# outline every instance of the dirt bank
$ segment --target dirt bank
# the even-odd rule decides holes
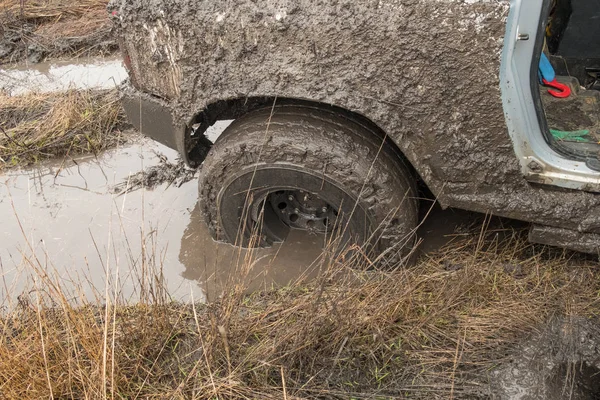
[[[38,93],[15,96],[0,95],[0,169],[31,164],[39,160],[88,153],[94,153],[124,142],[132,136],[122,134],[127,128],[116,90],[101,91],[89,90],[80,91],[70,90],[64,92]]]
[[[0,320],[4,334],[0,340],[0,389],[8,398],[72,397],[76,398],[109,396],[161,398],[393,398],[513,399],[502,385],[505,370],[518,365],[518,373],[538,374],[540,389],[560,391],[567,398],[591,399],[598,394],[588,380],[598,368],[597,318],[600,311],[598,262],[526,244],[522,233],[499,227],[485,229],[485,224],[478,227],[484,234],[470,233],[447,249],[425,258],[412,268],[395,271],[368,271],[365,260],[352,259],[339,262],[323,259],[322,272],[315,281],[294,283],[286,287],[244,295],[242,286],[232,286],[223,299],[207,306],[174,304],[160,288],[160,271],[147,271],[155,284],[143,288],[154,295],[136,306],[115,306],[112,301],[72,306],[57,286],[40,277],[44,289],[19,297],[19,305]],[[544,340],[557,356],[522,349]],[[551,340],[571,325],[579,334],[566,341]],[[241,265],[238,274],[248,274],[252,260]],[[526,356],[540,362],[531,364],[519,362]],[[560,360],[574,361],[565,369],[560,369]],[[586,324],[564,325],[574,320],[586,320]],[[546,357],[554,357],[557,363],[543,364]],[[554,322],[557,315],[566,316],[559,325]],[[595,361],[577,356],[594,354]],[[545,399],[533,392],[529,399]],[[578,373],[570,365],[583,365]]]
[[[79,0],[75,1],[63,0],[28,0],[19,2],[14,0],[0,0],[0,63],[13,63],[27,61],[33,63],[40,62],[47,58],[104,55],[114,52],[117,48],[116,42],[110,34],[111,26],[106,8],[107,0]]]

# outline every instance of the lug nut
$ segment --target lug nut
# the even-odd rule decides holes
[[[324,213],[326,213],[328,210],[328,208],[326,207],[324,207],[320,210]]]
[[[291,195],[289,195],[288,198],[289,201],[293,201],[294,199],[295,198]]]

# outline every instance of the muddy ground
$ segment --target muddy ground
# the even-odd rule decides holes
[[[75,2],[63,0],[35,1],[25,1],[1,0],[0,5],[0,64],[25,62],[33,64],[61,57],[76,57],[105,56],[116,52],[117,44],[111,33],[111,25],[106,7],[107,1],[99,0],[79,0]]]
[[[8,398],[99,397],[120,392],[124,397],[223,398],[438,398],[543,400],[600,398],[600,274],[597,261],[577,254],[528,245],[523,239],[524,224],[451,209],[444,210],[424,200],[415,265],[401,272],[343,269],[352,279],[324,273],[323,237],[293,231],[285,242],[266,249],[247,251],[213,241],[197,207],[197,172],[184,166],[173,151],[128,131],[126,140],[92,153],[33,160],[34,165],[0,167],[0,300],[2,335],[0,339],[0,394]],[[42,63],[36,71],[27,64],[4,69],[0,75],[0,85],[7,96],[27,95],[32,87],[53,93],[56,89],[92,90],[113,88],[125,78],[113,59],[84,61],[86,68],[73,68],[71,61]],[[99,12],[90,33],[46,43],[44,25],[38,20],[5,26],[0,44],[0,61],[38,61],[57,55],[113,51]],[[213,142],[228,123],[221,123],[207,132]],[[113,338],[117,349],[109,352],[103,338]],[[110,375],[106,368],[114,354],[116,366]],[[106,323],[112,309],[116,324]],[[50,345],[50,359],[41,348]],[[38,312],[40,297],[47,307]]]
[[[32,168],[12,170],[3,173],[0,194],[2,289],[2,308],[8,311],[34,302],[41,271],[62,290],[63,296],[78,304],[104,298],[106,287],[124,302],[131,304],[148,299],[146,290],[159,275],[167,301],[184,306],[191,301],[210,302],[219,310],[233,287],[240,287],[249,298],[242,303],[249,307],[283,307],[276,288],[291,288],[284,301],[293,301],[293,292],[312,293],[311,282],[323,274],[320,258],[323,238],[295,232],[283,244],[254,252],[242,251],[213,241],[197,207],[197,173],[182,166],[174,152],[146,139],[93,156],[43,163]],[[442,349],[422,342],[417,358],[450,350],[448,369],[413,375],[419,383],[408,384],[406,380],[415,373],[413,360],[405,366],[406,374],[366,371],[370,377],[379,376],[380,384],[354,377],[355,386],[341,390],[351,371],[339,370],[326,384],[323,376],[314,377],[315,387],[330,387],[323,396],[295,387],[297,398],[370,398],[376,392],[383,398],[398,398],[404,387],[415,398],[449,398],[482,399],[596,399],[600,392],[595,375],[600,371],[600,347],[598,297],[589,295],[600,282],[594,261],[573,253],[556,258],[561,252],[526,246],[509,238],[522,232],[523,224],[508,220],[491,219],[479,214],[425,207],[419,236],[422,240],[415,268],[422,268],[425,282],[441,274],[456,283],[461,302],[500,301],[492,307],[495,317],[477,315],[484,310],[470,307],[450,318],[466,321],[477,333],[479,344],[458,341],[465,349]],[[461,280],[472,274],[499,278],[497,296],[487,290],[478,294],[476,281],[461,288]],[[497,328],[515,323],[514,342],[500,344]],[[514,307],[539,308],[540,300],[549,302],[531,320],[512,311]],[[275,397],[277,383],[274,388],[254,387],[260,398]],[[558,287],[544,299],[534,293],[551,282]],[[490,348],[487,362],[484,350],[477,350],[484,359],[470,360],[468,354],[482,346]],[[464,243],[486,231],[483,248]],[[554,297],[563,293],[573,309],[557,307]],[[512,297],[517,293],[531,293],[526,305]],[[381,282],[403,282],[402,275],[392,274]],[[437,329],[452,329],[454,322],[439,320]],[[326,293],[336,294],[336,282],[328,279]],[[437,319],[435,311],[424,308],[422,316]],[[407,301],[402,287],[396,287],[399,302]],[[376,326],[384,331],[390,328],[384,317]],[[358,357],[351,345],[344,357]],[[223,398],[238,398],[223,387]],[[419,295],[414,297],[414,307],[426,299]],[[472,259],[469,251],[481,253],[484,258]],[[486,322],[479,329],[474,321],[483,317]],[[540,278],[558,268],[556,277]],[[251,272],[239,268],[250,260]],[[226,124],[211,132],[213,140]],[[194,338],[182,333],[182,344]],[[435,384],[430,374],[441,374]],[[454,380],[447,380],[451,371],[454,366]],[[505,306],[512,315],[502,314]],[[163,387],[161,394],[172,393]],[[507,256],[507,250],[519,255]],[[137,318],[128,310],[128,318]]]

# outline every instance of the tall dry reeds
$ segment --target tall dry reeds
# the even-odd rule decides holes
[[[529,245],[521,232],[507,228],[463,235],[438,253],[424,257],[412,267],[389,271],[374,269],[355,254],[348,260],[325,253],[320,261],[321,272],[315,281],[299,281],[282,288],[246,295],[242,287],[232,286],[219,301],[209,305],[172,303],[163,295],[132,306],[110,300],[73,306],[59,290],[38,290],[20,298],[20,302],[0,319],[0,393],[7,398],[186,398],[203,399],[384,398],[408,396],[412,398],[469,398],[482,393],[486,376],[514,351],[516,343],[534,333],[553,315],[597,317],[600,310],[600,287],[598,263],[585,257]],[[238,273],[244,275],[252,265],[251,260],[241,260]],[[41,288],[50,284],[39,277]],[[159,278],[149,280],[160,286]]]

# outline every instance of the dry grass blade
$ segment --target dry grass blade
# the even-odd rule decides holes
[[[66,92],[43,94],[31,94],[13,97],[0,94],[0,158],[0,169],[12,166],[25,165],[46,158],[52,158],[85,153],[94,153],[113,146],[123,140],[118,129],[123,123],[124,117],[116,91],[79,91],[71,90]]]
[[[3,39],[4,48],[11,48],[2,58],[2,62],[15,62],[29,56],[37,61],[42,59],[46,56],[54,56],[78,54],[83,52],[92,53],[92,49],[96,49],[96,53],[105,54],[115,49],[116,45],[110,35],[110,22],[108,13],[106,9],[108,0],[79,0],[75,1],[61,0],[0,0],[0,31],[4,32]]]
[[[81,17],[87,15],[92,11],[106,8],[107,0],[80,0],[76,1],[62,0],[28,0],[24,1],[12,0],[0,0],[0,13],[9,13],[27,20],[52,19],[70,17]]]
[[[600,276],[596,261],[555,253],[527,244],[523,235],[516,233],[503,240],[485,232],[423,259],[415,266],[390,272],[364,268],[368,263],[350,265],[332,261],[320,277],[312,283],[296,283],[280,289],[252,294],[234,302],[227,298],[208,306],[174,304],[162,300],[136,306],[114,305],[116,309],[109,322],[102,304],[75,308],[58,298],[47,299],[43,304],[60,303],[62,307],[34,307],[23,298],[20,306],[0,319],[1,328],[5,333],[0,340],[0,391],[8,398],[28,399],[45,397],[100,398],[114,393],[124,398],[195,398],[243,399],[400,397],[410,393],[413,398],[470,398],[480,390],[477,382],[504,359],[519,341],[533,333],[552,316],[576,314],[586,318],[600,315]],[[105,389],[101,384],[103,356],[115,367]],[[115,345],[107,349],[102,343],[105,324],[110,323]],[[47,369],[41,349],[40,323],[43,327]]]

